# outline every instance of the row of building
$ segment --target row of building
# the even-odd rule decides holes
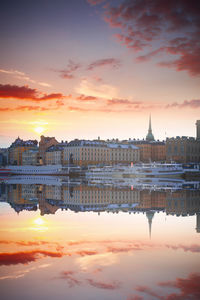
[[[11,145],[8,149],[0,149],[0,165],[3,165],[7,163],[13,165],[55,165],[60,164],[64,165],[73,164],[81,166],[92,165],[101,165],[128,164],[138,162],[148,162],[152,161],[165,162],[165,161],[169,162],[173,161],[183,163],[191,162],[200,163],[200,120],[196,121],[197,133],[196,138],[192,137],[185,137],[167,138],[166,141],[156,141],[153,135],[151,125],[151,119],[150,117],[148,133],[145,140],[140,140],[132,139],[120,141],[118,140],[102,140],[99,138],[96,140],[80,140],[76,139],[68,143],[67,141],[59,143],[55,137],[48,137],[42,136],[38,144],[37,140],[32,140],[24,141],[18,137]]]

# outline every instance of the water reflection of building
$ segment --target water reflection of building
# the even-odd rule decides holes
[[[86,185],[77,184],[49,185],[15,184],[1,184],[0,195],[1,201],[7,201],[16,212],[23,210],[35,210],[39,207],[41,215],[50,214],[54,214],[59,209],[69,209],[75,212],[84,211],[103,212],[103,211],[115,213],[118,213],[119,211],[132,213],[139,212],[146,213],[149,225],[149,234],[151,237],[151,230],[153,217],[156,212],[162,211],[169,215],[184,216],[197,214],[197,220],[196,231],[200,233],[200,190],[186,190],[164,191],[156,191],[134,189],[127,186],[121,186]]]
[[[200,191],[198,190],[180,190],[173,193],[168,193],[166,201],[166,213],[178,216],[194,215],[195,213],[200,212]]]
[[[35,196],[35,192],[36,186],[30,185],[26,186],[28,185],[12,184],[14,185],[7,185],[7,192],[6,190],[7,196],[7,203],[8,201],[13,209],[17,212],[19,212],[23,210],[32,210],[36,211],[37,210],[37,206],[38,200]]]

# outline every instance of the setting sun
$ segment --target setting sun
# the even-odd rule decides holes
[[[34,224],[39,226],[44,224],[45,223],[44,220],[39,217],[33,221],[34,223]]]
[[[45,130],[45,128],[41,126],[38,126],[34,128],[34,131],[39,134],[43,133]]]

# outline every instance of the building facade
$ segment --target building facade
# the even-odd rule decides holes
[[[38,148],[34,149],[28,150],[22,153],[22,165],[39,165],[39,149]]]
[[[38,144],[37,140],[30,140],[24,141],[18,137],[11,145],[8,151],[9,151],[9,164],[14,165],[22,165],[22,155],[25,151],[29,150],[33,150],[37,148],[37,144]]]
[[[44,164],[46,163],[45,160],[45,153],[48,148],[52,146],[54,146],[58,144],[58,141],[54,138],[56,137],[46,137],[42,135],[40,138],[39,147],[39,154],[40,164]]]
[[[197,120],[196,123],[196,138],[199,142],[200,140],[200,120]]]
[[[63,163],[66,165],[72,162],[76,165],[82,166],[91,165],[96,165],[100,164],[105,165],[112,165],[120,163],[126,164],[130,164],[132,162],[138,162],[140,156],[138,147],[132,145],[102,142],[94,141],[76,140],[70,142],[63,152]]]
[[[166,145],[164,141],[163,142],[159,141],[153,141],[137,140],[133,140],[128,142],[130,143],[137,146],[139,148],[140,152],[140,161],[143,162],[149,162],[153,161],[158,162],[162,162],[166,161]]]
[[[54,146],[49,147],[46,151],[45,155],[45,159],[46,165],[54,165],[63,164],[63,152],[65,147],[67,147],[67,143],[60,143]]]
[[[200,162],[200,141],[192,137],[178,137],[174,138],[167,138],[166,141],[166,157],[168,162],[173,161],[181,163],[193,162],[197,163]]]

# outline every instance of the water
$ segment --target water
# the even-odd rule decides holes
[[[200,189],[191,187],[176,189],[175,185],[168,188],[154,185],[150,187],[134,186],[123,182],[115,184],[98,182],[89,183],[76,181],[70,182],[56,178],[41,180],[25,179],[19,177],[8,180],[0,185],[0,245],[1,249],[0,258],[0,287],[2,300],[21,299],[48,300],[73,299],[92,300],[96,299],[125,300],[156,299],[200,299],[200,261],[199,257],[200,249]]]

